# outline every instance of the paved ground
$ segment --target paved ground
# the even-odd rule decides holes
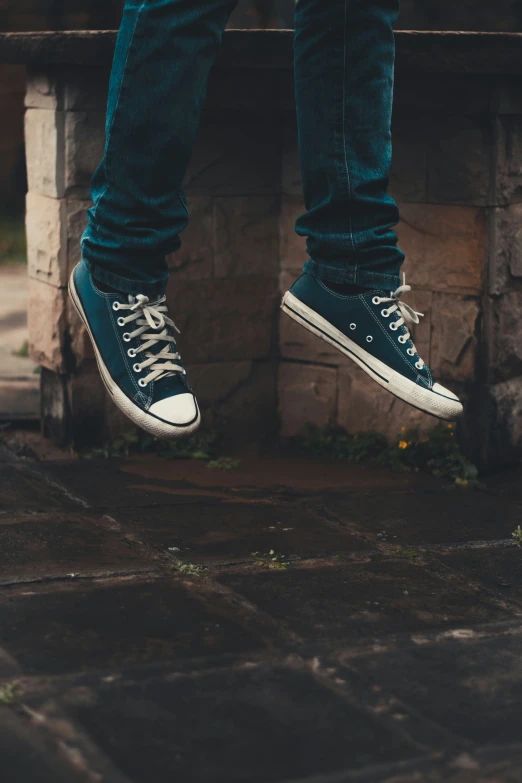
[[[4,448],[0,470],[0,697],[15,704],[0,707],[0,778],[3,783],[127,783],[304,781],[308,783],[449,781],[453,783],[522,781],[522,553],[509,538],[522,517],[522,473],[516,471],[490,481],[484,490],[457,490],[427,476],[383,472],[317,460],[245,458],[238,470],[216,471],[201,463],[142,458],[124,461],[17,461]],[[289,559],[270,569],[269,551]]]
[[[27,321],[27,299],[28,291],[26,266],[22,264],[0,264],[0,420],[11,419],[37,419],[39,415],[39,378],[34,372],[36,365],[26,356],[14,355],[22,349],[28,338]]]

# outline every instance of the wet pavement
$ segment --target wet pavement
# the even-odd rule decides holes
[[[0,707],[0,780],[4,783],[189,783],[339,783],[349,781],[484,783],[522,780],[522,553],[510,535],[522,520],[522,470],[491,478],[479,489],[459,489],[432,477],[307,458],[245,457],[235,470],[211,470],[204,462],[163,460],[149,456],[124,460],[21,460],[0,445],[0,702],[11,702]]]

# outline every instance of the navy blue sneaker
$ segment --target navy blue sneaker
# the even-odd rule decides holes
[[[428,367],[418,355],[405,322],[418,323],[420,315],[402,301],[401,296],[412,289],[404,284],[390,294],[377,289],[360,295],[344,296],[331,290],[321,281],[308,274],[303,274],[283,297],[282,310],[308,330],[332,345],[351,359],[379,384],[397,397],[425,412],[442,419],[453,421],[463,413],[462,404],[453,393],[434,381]]]
[[[116,405],[137,425],[156,437],[174,439],[190,435],[200,426],[200,414],[197,402],[189,384],[176,345],[175,332],[179,333],[174,323],[168,316],[165,295],[154,301],[138,293],[134,296],[100,291],[93,280],[86,264],[82,261],[74,269],[69,282],[69,292],[74,305],[85,325],[92,341],[100,373],[107,389]]]

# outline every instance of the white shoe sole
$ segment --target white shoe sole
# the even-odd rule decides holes
[[[355,362],[365,373],[393,395],[426,413],[451,422],[460,417],[463,411],[463,406],[457,398],[451,398],[422,387],[406,378],[364,350],[321,316],[298,299],[290,291],[284,295],[280,308],[294,320],[308,330],[336,348]]]
[[[69,282],[69,293],[74,306],[86,328],[92,343],[101,377],[113,401],[124,414],[139,427],[155,437],[172,440],[187,437],[196,431],[200,427],[201,418],[198,405],[196,401],[197,418],[192,422],[186,425],[175,425],[158,418],[142,410],[126,395],[112,379],[98,349],[77,293],[72,275]]]

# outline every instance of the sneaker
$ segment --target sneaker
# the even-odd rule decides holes
[[[175,332],[180,332],[168,315],[165,295],[151,302],[147,296],[103,292],[98,289],[86,265],[82,260],[74,269],[69,282],[69,292],[73,303],[86,327],[92,341],[98,366],[105,385],[114,402],[135,424],[156,437],[174,439],[190,435],[200,426],[200,414],[197,402],[189,384],[176,345]]]
[[[418,355],[406,322],[418,323],[421,315],[403,302],[400,297],[412,289],[405,283],[390,295],[378,289],[360,295],[344,296],[332,291],[321,281],[305,273],[293,285],[283,298],[281,309],[308,330],[335,347],[351,359],[379,384],[400,399],[425,412],[442,419],[453,421],[463,413],[463,407],[457,396],[433,380],[429,368]]]

